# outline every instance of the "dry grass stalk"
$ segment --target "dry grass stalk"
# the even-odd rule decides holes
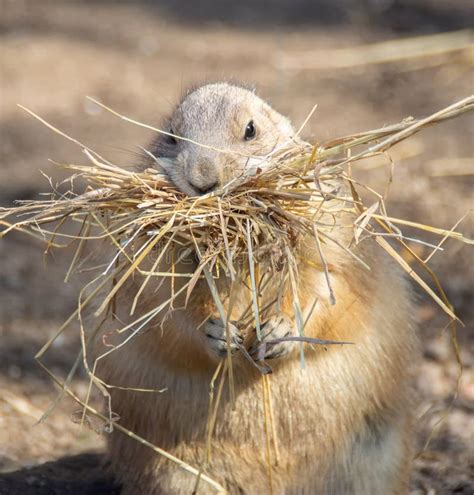
[[[466,53],[470,59],[466,58],[468,64],[472,66],[472,57],[474,53],[473,32],[469,30],[461,30],[459,31],[430,35],[426,35],[386,41],[349,48],[319,51],[315,50],[303,51],[296,53],[285,53],[283,57],[275,63],[281,68],[293,70],[313,70],[344,69],[369,65],[403,62],[449,55],[456,53]],[[429,60],[423,66],[430,64]]]

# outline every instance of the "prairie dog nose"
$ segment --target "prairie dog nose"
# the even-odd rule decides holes
[[[213,190],[218,184],[218,174],[216,166],[211,160],[202,160],[195,163],[190,166],[188,175],[190,185],[200,194],[205,194]]]

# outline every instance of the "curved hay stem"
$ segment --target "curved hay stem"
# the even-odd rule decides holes
[[[211,449],[210,451],[212,433],[214,427],[211,425],[214,412],[214,397],[215,383],[218,377],[224,362],[224,360],[220,360],[218,364],[214,373],[211,379],[209,390],[209,400],[208,413],[206,425],[206,450],[205,455],[200,465],[199,470],[194,487],[192,493],[197,495],[200,482],[201,476],[204,470],[206,463],[208,463],[211,457]],[[215,407],[218,408],[218,402]]]
[[[90,153],[90,155],[98,158],[104,162],[109,165],[114,166],[113,164],[109,162],[104,158],[96,152],[79,141],[60,130],[42,118],[31,110],[25,107],[20,104],[16,105],[39,121],[44,125],[54,132],[65,138]]]
[[[246,235],[248,254],[248,259],[249,273],[251,285],[251,289],[253,309],[254,315],[255,327],[258,341],[262,341],[262,337],[259,306],[258,301],[258,293],[257,288],[258,282],[256,279],[255,270],[255,266],[252,243],[252,238],[250,222],[251,221],[247,220],[246,227]]]
[[[266,459],[267,467],[267,472],[269,487],[269,491],[270,495],[273,495],[273,478],[272,474],[271,453],[270,428],[270,413],[268,403],[268,376],[263,373],[261,377],[262,389],[263,406],[264,418],[265,446]]]
[[[458,232],[454,230],[466,217],[468,213],[466,213],[455,225],[452,229],[448,230],[434,227],[416,222],[396,218],[392,217],[388,217],[384,215],[374,214],[371,215],[372,218],[380,220],[387,220],[396,224],[408,226],[412,227],[432,233],[438,235],[444,236],[444,239],[452,238],[459,241],[469,244],[474,245],[474,240],[464,236],[461,232]]]
[[[274,417],[273,408],[273,404],[271,390],[271,376],[266,374],[262,375],[266,380],[265,381],[267,392],[268,407],[269,409],[270,422],[272,430],[272,434],[275,456],[275,465],[278,466],[280,458],[279,445],[276,428]]]
[[[145,128],[166,136],[172,137],[176,139],[194,144],[203,148],[212,150],[221,153],[231,153],[239,155],[244,157],[251,158],[251,156],[233,151],[218,148],[201,143],[191,139],[168,132],[144,123],[138,121],[121,114],[104,104],[100,102],[93,97],[87,96],[87,100],[88,99],[100,107],[106,110],[120,119],[140,127]],[[23,107],[23,109],[28,110]]]

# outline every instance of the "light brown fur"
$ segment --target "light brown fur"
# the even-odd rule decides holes
[[[407,492],[411,458],[411,405],[410,370],[415,357],[416,342],[411,317],[410,290],[400,271],[370,238],[355,247],[355,252],[371,267],[370,272],[337,246],[325,246],[337,303],[331,306],[323,271],[304,259],[318,259],[310,244],[301,246],[299,253],[300,302],[306,315],[316,297],[318,301],[305,329],[308,337],[353,342],[352,346],[305,347],[305,369],[300,368],[299,346],[293,346],[285,357],[269,361],[273,369],[270,381],[280,460],[272,469],[274,494],[402,494]],[[166,387],[166,392],[153,394],[112,389],[112,409],[119,414],[121,424],[190,464],[199,467],[205,459],[209,385],[219,359],[210,348],[202,323],[216,311],[206,281],[198,282],[185,309],[183,297],[175,303],[175,310],[163,314],[148,328],[101,362],[98,375],[107,382],[118,386],[160,389]],[[235,411],[231,407],[227,385],[224,389],[212,442],[212,461],[203,471],[232,493],[259,494],[270,493],[265,456],[265,442],[261,375],[238,351],[233,358],[236,396]],[[117,430],[109,438],[109,453],[114,472],[124,484],[124,494],[191,494],[196,478]],[[149,284],[133,318],[145,313],[169,297],[171,288],[167,279],[160,287],[156,281]],[[118,299],[117,316],[123,321],[129,320],[130,301],[144,280],[137,275]],[[233,314],[238,315],[249,302],[249,293],[241,284]],[[343,243],[349,242],[351,233],[342,220],[332,233]],[[293,319],[292,301],[287,293],[281,310],[289,319]],[[237,93],[244,92],[241,102],[258,98],[251,93],[238,87]],[[201,480],[198,493],[215,493],[213,489]],[[105,352],[100,335],[95,344],[95,355]],[[273,121],[288,122],[268,106]],[[224,299],[227,283],[222,279],[218,284]],[[182,263],[177,269],[189,273],[191,265]],[[228,147],[232,143],[221,141],[219,147]],[[175,290],[179,289],[182,278],[177,280]],[[216,90],[225,92],[225,84]],[[250,116],[258,122],[259,114]]]

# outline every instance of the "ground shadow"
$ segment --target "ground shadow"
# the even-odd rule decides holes
[[[48,5],[59,9],[56,16],[45,15],[44,7],[26,2],[24,7],[15,7],[17,12],[24,10],[20,16],[5,15],[0,21],[0,36],[26,32],[47,35],[55,34],[71,39],[81,39],[98,45],[120,47],[124,50],[133,49],[134,43],[122,29],[113,23],[114,15],[121,5],[137,8],[161,21],[187,25],[196,28],[214,24],[251,30],[292,29],[318,27],[352,26],[368,32],[374,29],[395,33],[420,34],[470,28],[474,23],[474,4],[464,0],[443,1],[431,0],[278,0],[201,0],[195,3],[184,0],[74,0],[85,9],[76,22],[69,22],[67,14],[67,3],[63,0],[49,0]],[[110,8],[109,21],[97,23],[95,16],[98,7]],[[252,45],[242,48],[251,51]],[[33,15],[28,14],[34,8]]]
[[[76,0],[82,3],[98,4],[141,3],[148,8],[175,21],[196,24],[205,24],[211,22],[218,22],[226,25],[252,28],[273,26],[277,27],[332,26],[349,23],[375,25],[398,31],[424,32],[468,28],[472,26],[474,19],[474,11],[470,2],[459,0],[451,2],[431,0],[335,0],[241,0],[237,2],[233,0],[201,0],[197,2],[190,2],[186,0],[129,0]]]
[[[75,456],[67,457],[30,468],[26,468],[8,473],[0,473],[0,494],[11,495],[114,495],[120,494],[120,488],[107,473],[104,456],[97,454],[83,454]]]

